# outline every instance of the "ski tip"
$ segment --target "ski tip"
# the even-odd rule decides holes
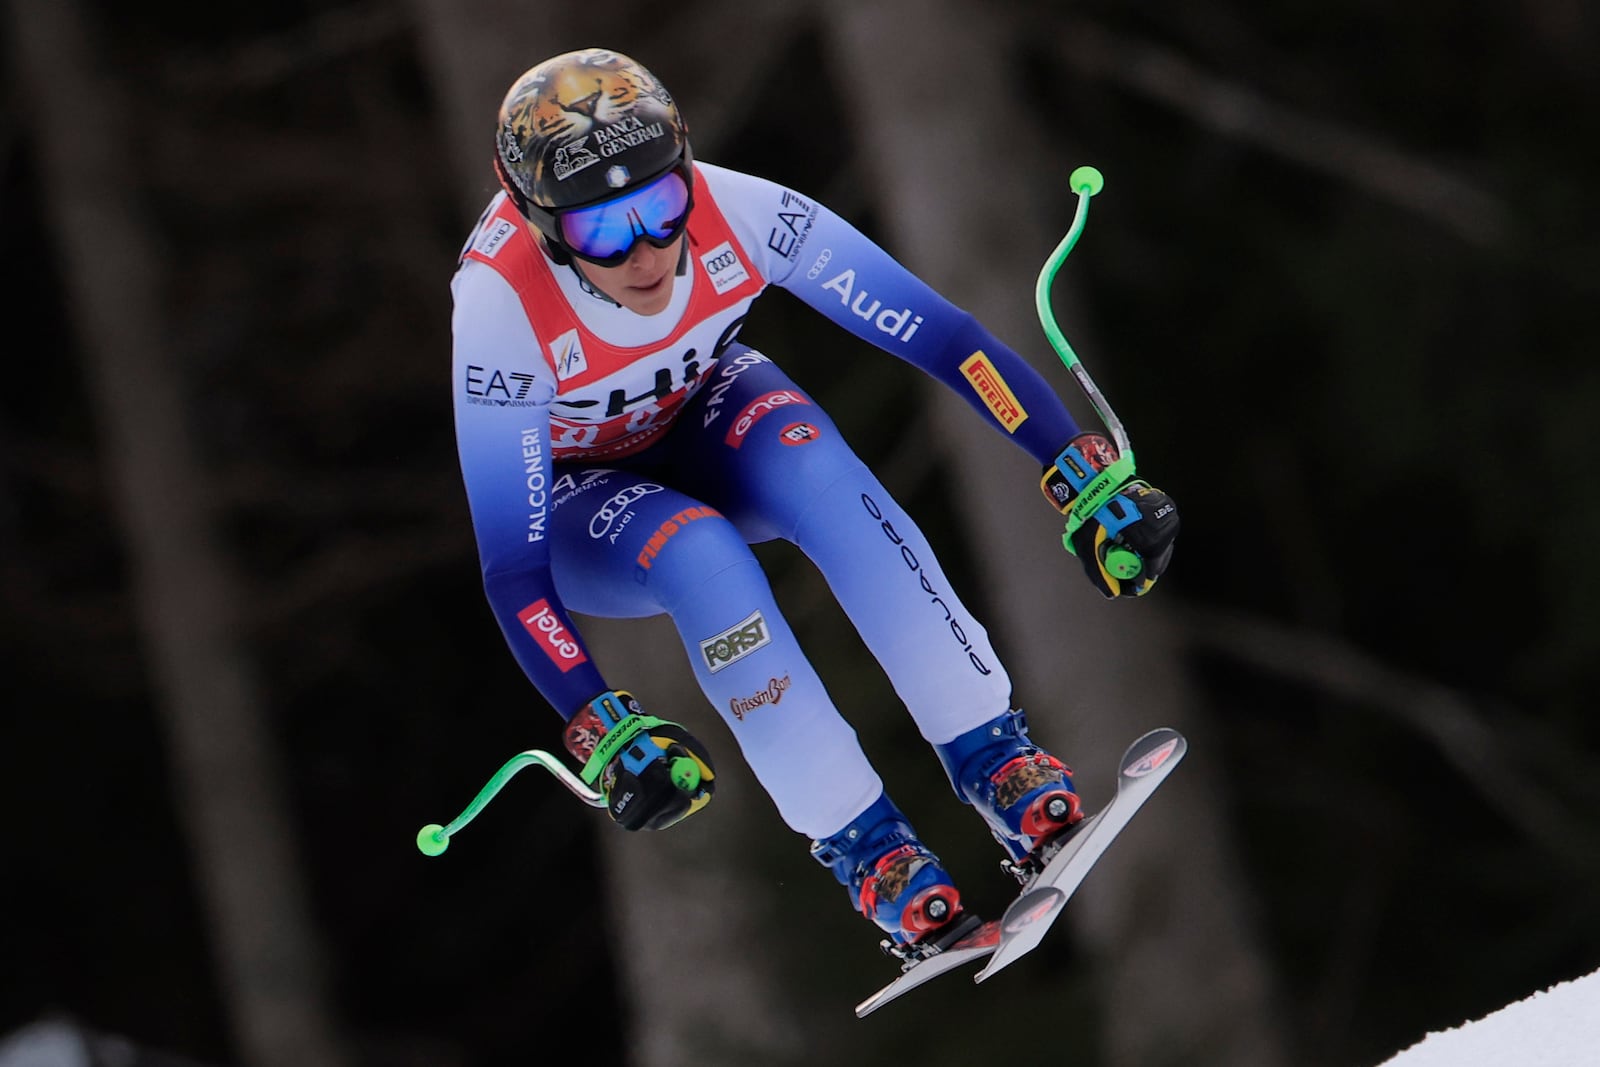
[[[1050,921],[1066,902],[1066,894],[1061,890],[1052,886],[1046,886],[1026,893],[1015,901],[1005,912],[1001,922],[1004,936],[1011,937],[1041,923]]]
[[[984,968],[974,975],[974,983],[981,983],[1003,968],[1013,960],[1031,950],[1043,937],[1064,907],[1069,894],[1054,886],[1044,886],[1026,892],[1008,907],[1000,921],[1002,942]],[[1004,952],[1008,945],[1012,947],[1012,952]]]
[[[1172,728],[1160,728],[1145,735],[1130,745],[1123,758],[1121,769],[1122,776],[1129,778],[1141,778],[1162,769],[1168,769],[1182,759],[1187,750],[1187,740],[1182,734]]]

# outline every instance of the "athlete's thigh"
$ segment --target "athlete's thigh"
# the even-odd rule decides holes
[[[736,344],[721,358],[717,371],[689,403],[673,435],[672,466],[675,481],[722,510],[752,542],[781,537],[791,540],[794,526],[808,503],[845,473],[862,465],[824,410],[780,368],[759,352]]]
[[[554,581],[565,605],[575,611],[602,617],[645,617],[665,611],[658,591],[646,580],[664,541],[695,520],[721,520],[715,509],[659,480],[626,470],[558,464],[552,497],[551,548]],[[709,556],[727,551],[707,541]],[[723,565],[719,559],[706,558],[707,569]]]

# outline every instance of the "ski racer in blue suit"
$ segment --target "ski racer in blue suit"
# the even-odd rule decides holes
[[[1046,499],[1063,512],[1117,454],[1102,434],[1082,432],[1043,378],[971,316],[938,295],[845,221],[807,196],[760,178],[694,160],[677,105],[649,70],[620,53],[592,48],[547,59],[514,81],[500,109],[495,162],[501,185],[465,246],[453,282],[454,406],[459,453],[488,599],[513,653],[535,687],[565,719],[564,744],[627,830],[665,828],[708,804],[716,779],[708,748],[679,724],[657,717],[596,664],[573,618],[670,615],[701,686],[782,817],[897,948],[929,943],[951,931],[963,908],[948,873],[897,807],[784,620],[750,545],[781,537],[814,562],[939,759],[960,799],[975,807],[1014,862],[1026,864],[1083,815],[1067,767],[1032,741],[1006,672],[980,623],[964,606],[918,527],[858,458],[820,406],[771,360],[738,337],[752,301],[768,286],[780,286],[845,330],[938,378],[1041,464]],[[1071,547],[1105,597],[1142,596],[1165,571],[1179,526],[1173,501],[1141,480],[1125,480],[1072,536]],[[1113,546],[1143,559],[1136,577],[1105,565]]]

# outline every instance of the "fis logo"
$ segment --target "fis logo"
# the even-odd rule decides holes
[[[581,375],[588,369],[586,355],[583,349],[578,328],[573,328],[555,339],[549,346],[550,355],[558,380],[565,381]]]

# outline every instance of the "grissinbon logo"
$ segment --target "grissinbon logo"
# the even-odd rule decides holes
[[[1003,378],[983,351],[977,350],[961,364],[960,369],[987,407],[1008,433],[1013,433],[1029,416]]]

